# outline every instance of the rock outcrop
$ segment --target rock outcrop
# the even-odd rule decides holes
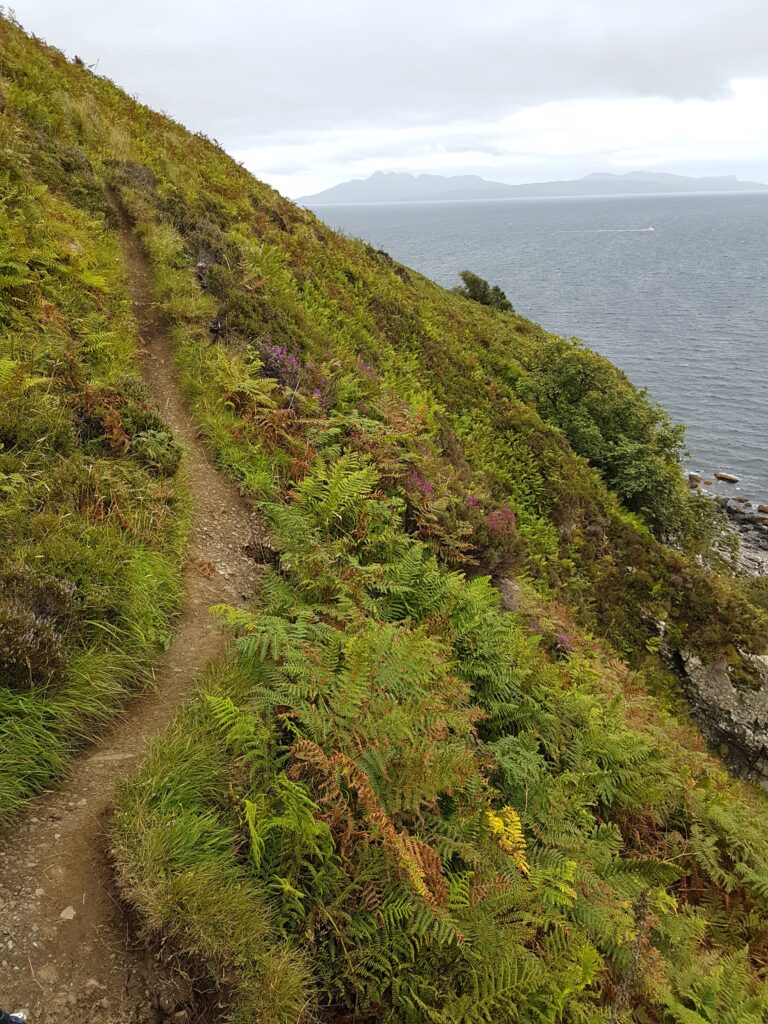
[[[768,655],[741,655],[745,670],[744,679],[735,677],[734,669],[721,657],[707,665],[695,654],[680,651],[678,668],[694,715],[707,738],[720,752],[727,764],[739,774],[755,778],[768,788]]]
[[[665,644],[665,623],[656,622],[663,656],[682,681],[689,704],[703,734],[735,773],[755,779],[768,789],[768,655],[757,655],[740,651],[735,664],[722,657],[708,663],[694,652],[673,650]],[[728,498],[718,495],[712,497],[727,516],[729,529],[737,537],[738,543],[733,554],[722,549],[721,554],[731,560],[734,573],[749,578],[768,577],[768,506],[754,504],[737,494]],[[699,486],[695,480],[691,480],[691,486]]]
[[[738,536],[739,546],[734,558],[734,567],[740,574],[754,578],[768,575],[768,514],[761,510],[767,508],[764,504],[756,507],[749,501],[738,502],[733,499],[716,498],[719,503],[729,517],[730,527]]]

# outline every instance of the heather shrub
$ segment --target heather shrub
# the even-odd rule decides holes
[[[66,664],[66,655],[62,637],[51,620],[38,614],[16,600],[0,598],[0,680],[13,689],[21,689],[61,680]]]
[[[270,343],[263,348],[263,361],[265,373],[278,380],[282,386],[294,388],[298,386],[301,376],[301,367],[296,354],[289,350],[286,344]]]
[[[476,529],[475,543],[480,553],[483,566],[496,576],[512,570],[521,560],[522,547],[517,528],[517,518],[514,511],[507,505],[481,512]]]
[[[70,580],[57,577],[46,571],[32,567],[29,563],[25,562],[20,565],[0,565],[0,597],[6,597],[20,602],[33,610],[35,614],[56,623],[59,628],[71,627],[78,616],[79,605],[76,585]]]

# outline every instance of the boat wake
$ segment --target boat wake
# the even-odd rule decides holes
[[[591,228],[580,229],[578,233],[642,233],[653,232],[656,230],[652,225],[647,227],[617,228]]]

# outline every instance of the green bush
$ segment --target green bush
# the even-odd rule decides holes
[[[503,290],[497,285],[491,286],[488,282],[469,270],[464,270],[459,273],[464,284],[453,289],[456,293],[469,299],[503,312],[514,312],[513,305],[507,298]]]

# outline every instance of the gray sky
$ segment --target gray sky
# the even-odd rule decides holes
[[[10,3],[23,26],[72,55],[76,54],[149,104],[214,137],[260,177],[292,197],[379,169],[478,174],[511,182],[573,177],[597,170],[657,169],[697,174],[728,173],[768,182],[768,0],[473,0],[283,0],[279,2],[228,0],[133,0],[19,0]]]

